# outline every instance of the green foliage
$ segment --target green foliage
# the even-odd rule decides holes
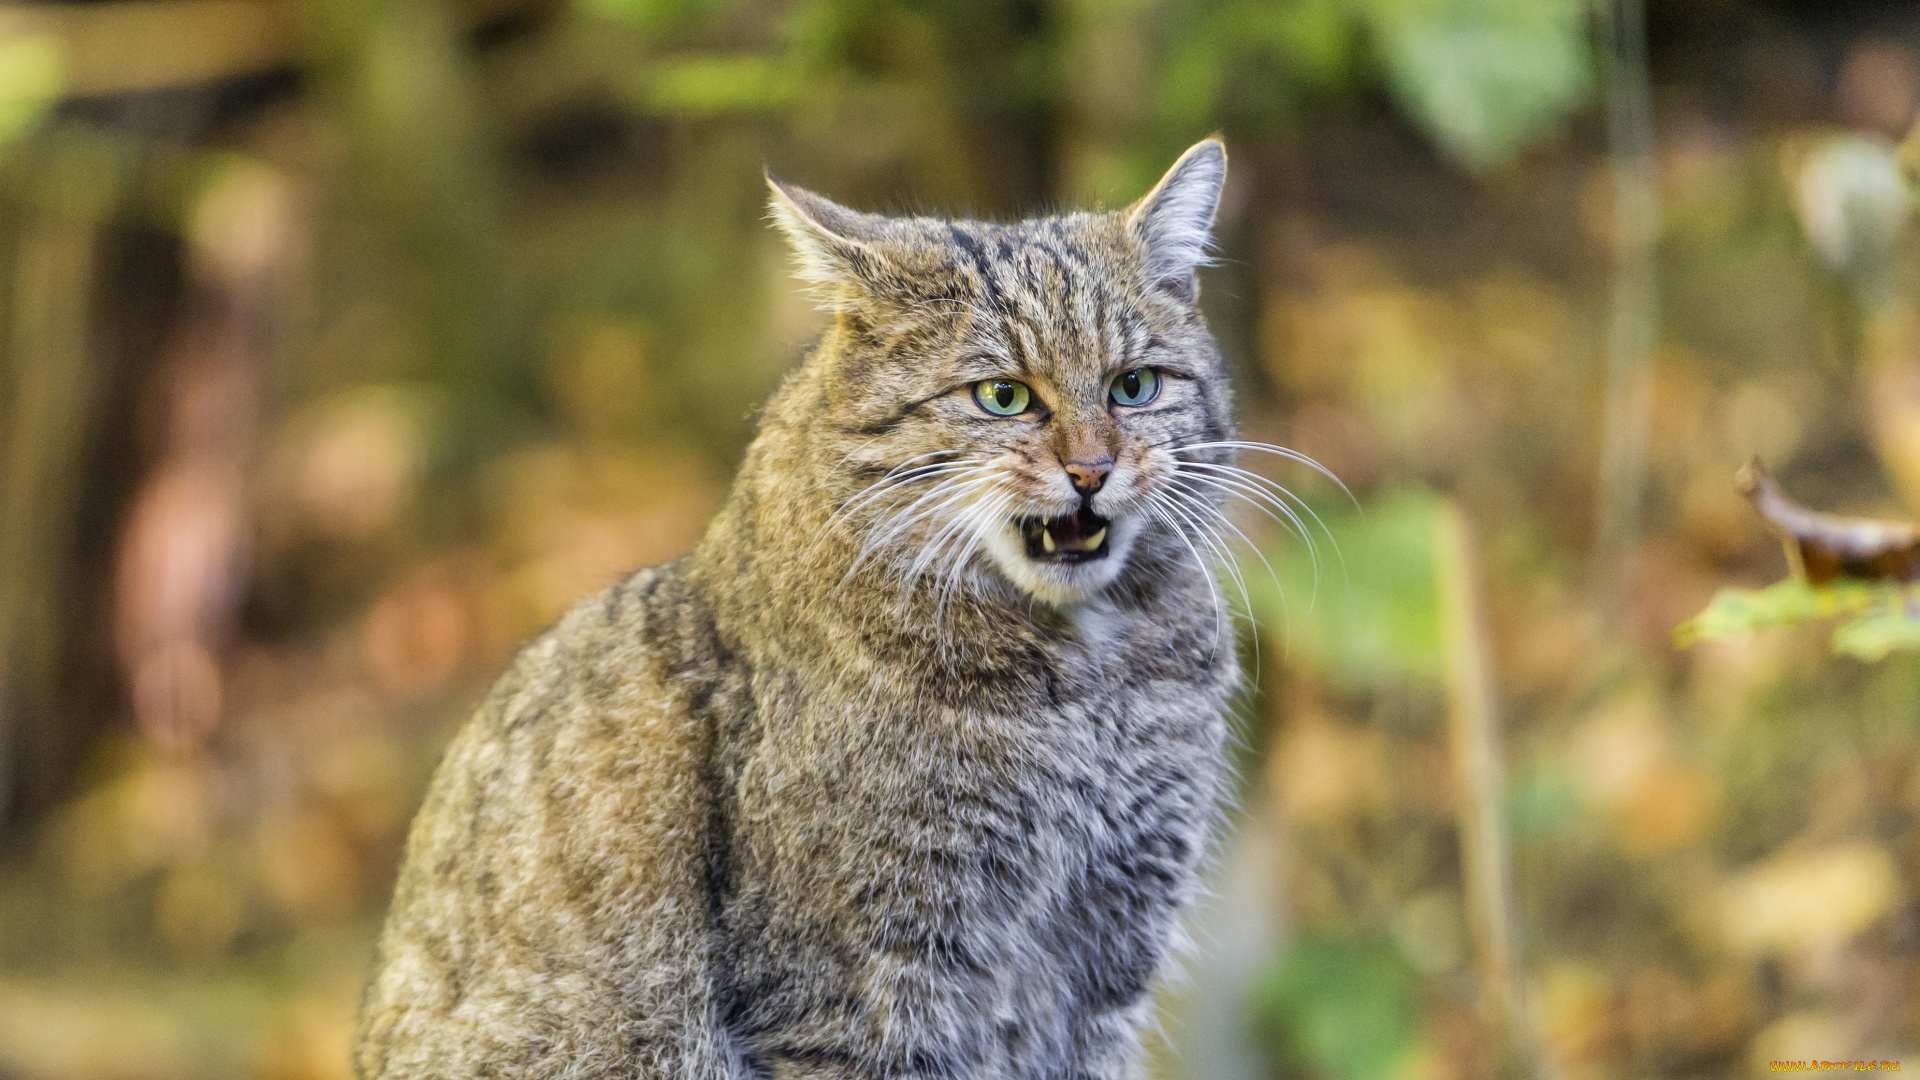
[[[726,0],[579,0],[582,9],[596,15],[626,20],[648,29],[667,29],[688,23],[713,13],[727,5]]]
[[[1389,941],[1308,933],[1295,941],[1257,993],[1261,1015],[1275,1027],[1287,1057],[1332,1080],[1385,1080],[1400,1075],[1421,1037],[1421,1021],[1418,978]]]
[[[1215,126],[1228,117],[1257,127],[1293,119],[1294,97],[1299,90],[1326,92],[1343,88],[1351,81],[1357,55],[1357,24],[1340,0],[1298,0],[1288,3],[1239,2],[1205,6],[1171,39],[1158,86],[1158,107],[1162,122],[1172,130],[1189,131]]]
[[[1370,43],[1373,61],[1399,105],[1452,159],[1477,172],[1498,167],[1585,101],[1592,83],[1585,7],[1576,0],[1293,0],[1285,3],[1234,2],[1205,5],[1170,38],[1159,87],[1159,110],[1167,125],[1189,131],[1229,120],[1258,126],[1291,120],[1301,93],[1326,93],[1353,88],[1361,67],[1360,40]]]
[[[1586,98],[1591,83],[1585,8],[1574,0],[1357,0],[1390,87],[1401,106],[1454,159],[1474,170],[1486,170],[1507,161],[1528,142],[1544,133]]]
[[[1515,838],[1524,841],[1550,838],[1562,832],[1577,820],[1580,812],[1580,798],[1572,777],[1563,767],[1531,761],[1519,771],[1507,801],[1508,822]]]
[[[1441,680],[1444,655],[1434,545],[1441,504],[1429,491],[1406,488],[1375,500],[1363,511],[1325,511],[1326,532],[1318,540],[1319,565],[1298,537],[1287,538],[1269,557],[1285,590],[1278,593],[1255,573],[1247,578],[1262,625],[1285,628],[1289,650],[1296,648],[1333,680],[1355,690],[1377,686],[1385,676],[1436,687]]]
[[[46,115],[60,94],[63,82],[63,63],[59,43],[50,36],[31,34],[0,39],[0,149],[4,149],[31,131]]]
[[[1904,591],[1892,602],[1876,607],[1860,617],[1842,625],[1835,630],[1831,645],[1835,652],[1868,661],[1881,660],[1893,652],[1920,649],[1920,612],[1914,608],[1916,597]]]
[[[1816,587],[1794,577],[1761,590],[1722,589],[1703,612],[1676,628],[1674,638],[1681,648],[1702,641],[1745,635],[1763,629],[1789,627],[1838,617],[1847,620],[1835,630],[1831,642],[1834,653],[1876,662],[1895,651],[1920,649],[1920,590],[1913,586],[1843,581]]]
[[[1256,130],[1291,126],[1307,100],[1354,91],[1375,71],[1404,111],[1450,158],[1473,170],[1496,168],[1586,100],[1591,80],[1585,8],[1575,0],[1149,0],[1126,10],[1152,38],[1151,110],[1161,130],[1185,140],[1212,128]],[[1072,92],[1071,42],[1021,4],[812,0],[794,6],[769,51],[726,57],[660,57],[641,76],[641,104],[656,111],[700,117],[789,106],[836,91],[845,76],[920,82],[952,94],[948,81],[957,69],[994,72],[992,79],[971,82],[970,96],[1047,105]],[[724,0],[579,0],[584,10],[659,33],[727,18],[737,5]]]
[[[691,56],[663,59],[641,88],[643,102],[651,111],[702,119],[727,113],[767,111],[781,107],[793,99],[797,91],[796,82],[767,57],[749,54],[728,56]]]

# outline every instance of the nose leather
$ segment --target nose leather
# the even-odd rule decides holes
[[[1071,461],[1064,463],[1063,467],[1077,492],[1083,496],[1089,496],[1099,491],[1112,471],[1113,465],[1111,458],[1103,458],[1092,461]]]

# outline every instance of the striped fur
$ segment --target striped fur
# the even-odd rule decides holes
[[[1194,280],[1224,173],[1224,151],[1212,139],[1191,150],[1148,197],[1130,208],[1004,224],[863,215],[773,181],[773,213],[835,322],[772,398],[727,503],[696,552],[588,599],[522,653],[448,752],[415,824],[360,1023],[354,1063],[364,1077],[844,1078],[1114,1078],[1138,1076],[1139,1033],[1217,811],[1226,697],[1238,679],[1230,628],[1194,532],[1206,495],[1177,489],[1175,451],[1232,438],[1228,390],[1216,348],[1196,309]],[[1080,503],[1064,464],[1109,456],[1113,473],[1085,505],[1113,523],[1110,557],[1071,567],[1030,559],[1017,519],[1072,513]],[[1043,408],[1018,418],[988,416],[967,388],[995,376],[1024,381]],[[1164,373],[1159,399],[1135,410],[1113,406],[1107,389],[1117,373],[1144,365]]]

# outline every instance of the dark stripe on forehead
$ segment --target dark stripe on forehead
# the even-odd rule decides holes
[[[989,259],[982,243],[969,229],[955,223],[948,223],[949,237],[971,267],[978,281],[984,298],[989,307],[997,311],[1005,311],[1005,303],[998,283],[991,272]]]
[[[966,229],[956,223],[949,223],[947,227],[952,243],[961,250],[973,264],[977,266],[984,261],[985,255],[981,242]]]
[[[1108,315],[1108,297],[1105,289],[1095,288],[1090,293],[1092,304],[1091,323],[1092,337],[1106,345],[1106,332],[1109,328]],[[1111,356],[1110,360],[1123,360],[1125,356]]]
[[[1016,263],[1020,282],[1027,296],[1036,300],[1044,300],[1043,289],[1039,271],[1039,254],[1035,246],[1030,245],[1024,247]]]
[[[1025,326],[1025,320],[1009,310],[1006,314],[1006,332],[1004,336],[1011,349],[1017,372],[1030,378],[1035,369],[1026,347],[1026,340],[1021,331]]]
[[[1040,277],[1045,278],[1045,271],[1051,271],[1057,283],[1058,296],[1041,298],[1048,300],[1065,305],[1072,304],[1076,293],[1074,275],[1065,263],[1063,250],[1056,236],[1044,231],[1033,242],[1033,248],[1036,253],[1036,261],[1044,264]]]

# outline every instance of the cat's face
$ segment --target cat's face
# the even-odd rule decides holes
[[[939,589],[959,588],[983,564],[1040,601],[1070,603],[1088,598],[1120,578],[1143,545],[1172,545],[1199,568],[1191,534],[1206,532],[1218,501],[1210,484],[1182,481],[1225,453],[1208,445],[1232,438],[1229,398],[1217,350],[1196,309],[1195,269],[1202,261],[1226,163],[1220,143],[1210,140],[1191,149],[1148,196],[1122,212],[1068,215],[1009,225],[857,215],[808,192],[776,184],[775,210],[800,253],[803,271],[832,303],[838,319],[817,429],[844,441],[839,513],[863,544],[862,558],[883,561],[906,581],[929,576]]]

